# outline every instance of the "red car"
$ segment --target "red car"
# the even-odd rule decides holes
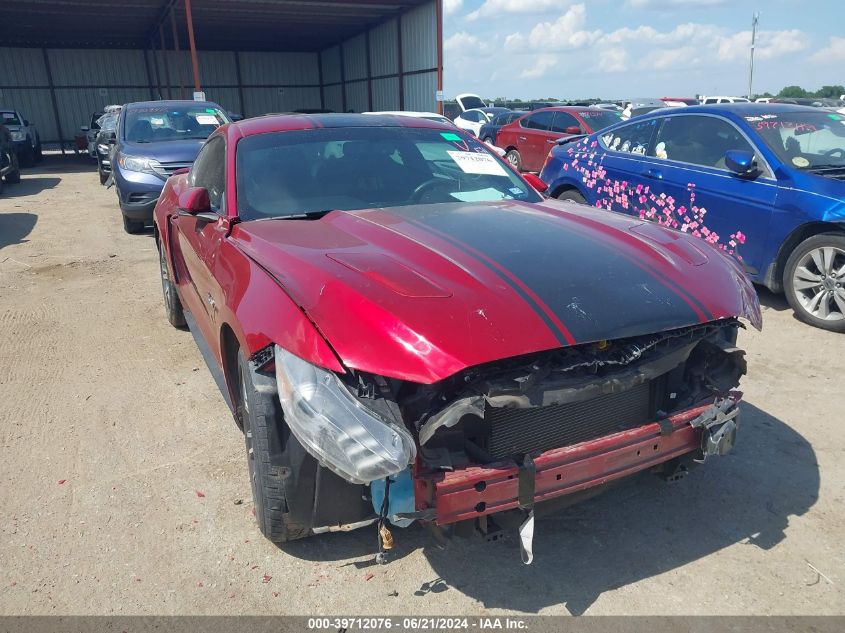
[[[729,451],[736,431],[737,384],[746,366],[734,343],[740,317],[759,327],[761,315],[754,290],[734,262],[695,238],[651,224],[565,202],[547,201],[480,141],[452,127],[409,117],[345,115],[265,116],[219,127],[206,142],[191,170],[170,177],[155,210],[155,231],[167,317],[174,326],[190,325],[244,434],[257,519],[262,533],[275,542],[378,523],[385,537],[387,520],[400,527],[417,520],[445,529],[458,523],[493,531],[495,512],[530,521],[534,504],[593,489],[645,469],[676,475],[695,460]]]
[[[576,135],[589,134],[619,122],[622,116],[616,111],[590,107],[550,107],[536,110],[501,128],[496,138],[496,145],[506,151],[506,159],[517,171],[536,172],[540,171],[549,153],[558,139]]]

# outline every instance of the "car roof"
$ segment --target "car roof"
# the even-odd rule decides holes
[[[146,101],[132,102],[125,104],[125,107],[131,108],[138,107],[165,107],[188,106],[207,107],[209,106],[223,109],[219,105],[213,102],[207,101],[181,100],[155,100],[153,101]]]
[[[332,113],[333,114],[317,114],[269,115],[246,119],[230,124],[230,128],[238,130],[243,136],[275,132],[305,130],[323,128],[382,127],[425,128],[440,129],[454,133],[456,129],[454,126],[424,118],[402,115],[370,114],[372,115]]]
[[[675,114],[714,113],[718,114],[731,113],[741,116],[752,116],[782,112],[811,112],[818,111],[818,108],[793,104],[771,103],[738,102],[730,103],[691,106],[681,109],[668,109],[659,113],[660,116]]]

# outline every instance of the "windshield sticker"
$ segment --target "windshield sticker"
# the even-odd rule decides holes
[[[218,125],[218,120],[216,116],[204,114],[198,114],[194,116],[200,125]]]
[[[800,156],[792,158],[792,162],[796,167],[803,168],[808,167],[810,164],[809,160],[803,157]]]
[[[504,193],[493,188],[487,188],[483,190],[459,192],[452,192],[449,195],[458,200],[464,202],[485,202],[506,199],[506,195]]]
[[[462,171],[469,174],[473,174],[503,176],[507,175],[502,165],[494,159],[491,155],[472,152],[456,151],[447,151],[449,155]]]
[[[443,138],[448,141],[454,142],[458,142],[462,140],[460,136],[456,134],[452,133],[444,132],[445,133],[441,133],[442,138]]]
[[[10,112],[3,112],[2,115],[3,119],[8,120],[15,119],[16,117],[14,113]]]
[[[842,120],[842,117],[840,115],[834,114],[829,114],[828,117],[829,118],[837,121]]]
[[[756,128],[757,130],[780,129],[791,129],[798,133],[807,133],[817,131],[817,127],[812,124],[803,123],[792,121],[762,121],[757,123]]]

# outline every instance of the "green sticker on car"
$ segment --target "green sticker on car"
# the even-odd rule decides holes
[[[445,132],[441,133],[441,135],[445,140],[450,141],[460,141],[462,140],[460,136],[456,134],[452,133]]]
[[[834,120],[840,121],[842,118],[840,115],[835,114],[829,114],[828,117]]]

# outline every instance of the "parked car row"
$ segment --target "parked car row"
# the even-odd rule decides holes
[[[23,167],[30,167],[42,159],[42,149],[40,136],[35,125],[28,120],[19,110],[0,107],[0,125],[4,126],[9,132],[19,164]]]

